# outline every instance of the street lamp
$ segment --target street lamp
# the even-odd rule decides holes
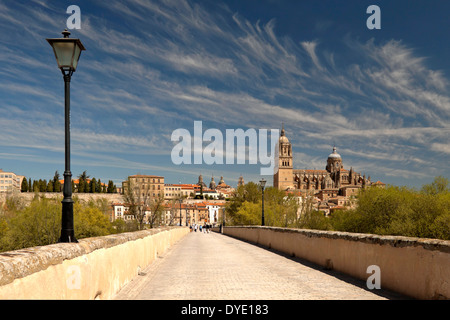
[[[222,223],[220,227],[220,232],[222,233],[224,232],[225,222],[225,206],[223,206],[222,209]]]
[[[65,38],[60,38],[46,39],[52,47],[59,67],[63,75],[65,86],[65,160],[64,183],[63,193],[64,197],[62,201],[62,221],[61,236],[58,242],[78,242],[75,237],[74,233],[73,216],[72,186],[71,179],[72,175],[70,169],[70,85],[71,77],[77,66],[81,51],[86,50],[79,39],[75,39],[69,38],[70,32],[65,29],[62,33]]]
[[[262,190],[262,221],[261,225],[263,226],[265,225],[264,218],[264,190],[266,182],[267,181],[263,178],[260,182]]]
[[[225,226],[225,207],[222,207],[223,214],[222,215],[222,221],[223,219],[222,225]]]
[[[182,199],[180,197],[179,201],[180,205],[180,220],[179,225],[182,226],[182,223],[181,210]]]

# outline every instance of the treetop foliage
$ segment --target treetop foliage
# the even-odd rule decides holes
[[[384,188],[371,187],[362,189],[357,198],[357,205],[354,209],[338,210],[327,216],[316,210],[311,209],[306,202],[304,207],[298,205],[294,197],[271,187],[265,189],[265,225],[299,228],[326,230],[387,235],[392,235],[450,240],[450,195],[449,180],[439,175],[432,183],[422,186],[421,191],[402,186],[388,186]],[[237,189],[234,197],[229,201],[226,211],[228,225],[261,225],[261,189],[253,182]]]
[[[72,188],[73,192],[82,193],[117,193],[117,188],[113,181],[109,180],[107,185],[103,184],[100,179],[96,179],[94,176],[91,180],[86,170],[78,176],[78,183],[72,182]],[[62,192],[63,184],[59,181],[64,178],[61,177],[58,171],[56,171],[53,178],[48,180],[44,179],[34,180],[24,178],[22,181],[21,192]]]
[[[0,207],[0,252],[20,249],[30,247],[52,244],[57,242],[60,236],[61,228],[62,197],[58,199],[50,199],[36,195],[29,205],[25,206],[18,198],[12,197],[8,198],[4,204]],[[75,237],[79,239],[88,237],[101,236],[117,232],[109,220],[108,214],[108,205],[105,199],[101,199],[85,203],[78,200],[76,196],[74,198],[74,219]]]

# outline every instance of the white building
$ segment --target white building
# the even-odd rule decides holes
[[[214,203],[210,202],[206,202],[206,208],[208,209],[209,219],[209,223],[212,224],[221,223],[219,220],[220,217],[222,217],[223,212],[221,211],[224,205],[224,203],[218,203],[220,202]]]
[[[22,182],[25,177],[20,175],[16,175],[15,173],[11,172],[6,172],[1,169],[0,170],[0,192],[20,192],[21,190],[21,186]]]

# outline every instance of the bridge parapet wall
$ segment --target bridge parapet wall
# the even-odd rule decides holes
[[[368,271],[368,267],[374,265],[379,267],[381,284],[381,288],[391,290],[418,299],[450,299],[450,241],[392,236],[380,236],[376,235],[312,230],[249,226],[245,227],[226,227],[222,230],[224,234],[261,245],[293,256],[301,258],[327,268],[335,270],[366,281],[374,271]]]
[[[189,232],[189,228],[177,227],[162,228],[139,231],[92,238],[80,239],[78,243],[61,243],[0,253],[0,299],[110,299],[128,282],[173,244]]]

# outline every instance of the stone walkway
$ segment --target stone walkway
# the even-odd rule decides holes
[[[355,280],[333,271],[326,271],[309,263],[288,257],[270,250],[217,233],[209,233],[191,232],[173,246],[129,283],[116,295],[115,300],[325,300],[378,300],[400,298],[395,295],[387,293],[381,290],[368,290],[365,286],[365,282]]]

